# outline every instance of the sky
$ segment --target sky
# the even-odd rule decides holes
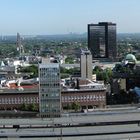
[[[106,22],[112,22],[117,24],[117,33],[135,33],[140,32],[140,0],[0,0],[0,35],[13,35],[18,32],[24,35],[32,35],[43,34],[47,35],[54,34],[80,33],[87,32],[87,24],[91,23]]]

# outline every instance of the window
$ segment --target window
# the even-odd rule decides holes
[[[99,101],[99,97],[97,95],[96,97],[96,101]]]
[[[66,101],[69,99],[65,96],[64,99]]]
[[[92,95],[94,102],[96,98],[96,97],[94,94],[93,97]]]
[[[90,100],[92,100],[92,95],[90,95]]]
[[[99,95],[99,101],[103,100],[102,99],[101,95]]]
[[[7,104],[7,98],[5,98],[5,104]]]

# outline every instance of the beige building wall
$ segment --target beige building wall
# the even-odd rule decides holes
[[[126,91],[126,79],[120,79],[120,89]]]
[[[87,78],[92,80],[92,55],[90,54],[81,54],[81,63],[80,61],[81,65],[80,63],[81,69],[81,78],[85,78],[83,79]]]

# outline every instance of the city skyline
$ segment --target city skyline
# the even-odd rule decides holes
[[[87,24],[93,23],[104,22],[112,22],[117,23],[117,33],[140,33],[140,29],[139,24],[134,24],[140,22],[138,18],[136,18],[140,16],[139,8],[140,0],[116,0],[118,1],[110,0],[105,1],[103,0],[87,0],[89,1],[82,0],[78,0],[74,1],[74,0],[69,1],[65,0],[39,0],[41,1],[35,0],[11,0],[13,1],[6,0],[1,1],[0,10],[1,23],[0,30],[1,35],[12,35],[18,32],[25,35],[34,35],[41,34],[45,35],[45,34],[49,35],[54,34],[65,34],[73,32],[74,33],[83,33],[87,31]]]

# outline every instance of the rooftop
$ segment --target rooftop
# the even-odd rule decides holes
[[[127,54],[125,58],[125,60],[129,62],[130,61],[131,62],[135,62],[135,64],[137,60],[136,57],[132,54]]]
[[[95,82],[88,79],[77,78],[75,79],[70,79],[68,80],[67,78],[65,82],[63,82],[62,91],[91,91],[106,90],[105,85],[104,87],[104,83]]]

